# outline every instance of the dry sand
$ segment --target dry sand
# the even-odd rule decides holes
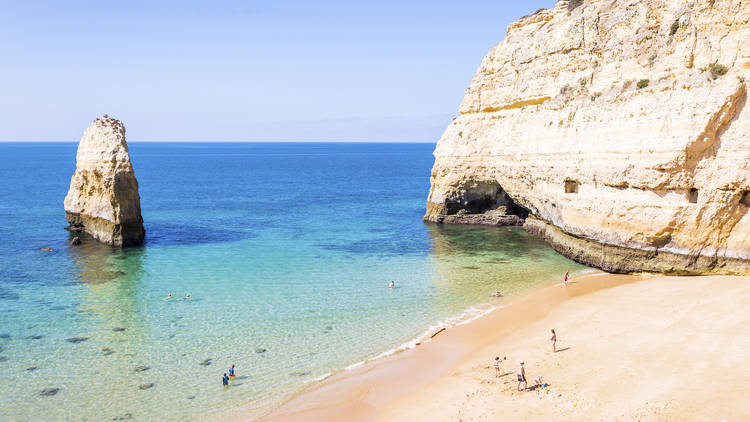
[[[263,421],[492,421],[499,420],[612,421],[623,420],[660,421],[750,421],[750,371],[746,368],[750,352],[750,277],[709,276],[705,277],[641,277],[598,274],[583,278],[566,287],[552,286],[537,290],[476,321],[444,331],[429,343],[338,375],[306,391],[274,410]],[[517,392],[516,373],[519,361],[524,360],[530,388],[539,374],[549,386]],[[492,361],[495,356],[506,356],[501,377],[495,377]],[[553,354],[549,340],[551,327],[558,331],[558,352]],[[247,419],[250,414],[238,412],[229,419]]]

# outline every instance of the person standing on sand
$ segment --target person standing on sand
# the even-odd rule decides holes
[[[527,387],[527,382],[525,376],[525,372],[524,363],[526,363],[522,361],[519,365],[519,368],[517,376],[518,382],[518,388],[517,386],[518,391],[521,391],[520,386],[521,383],[524,383],[524,389],[528,388]]]
[[[551,329],[552,335],[552,336],[550,339],[553,348],[553,352],[556,352],[556,342],[557,338],[556,337],[556,333],[554,329]]]
[[[495,369],[495,376],[498,377],[500,376],[500,361],[499,357],[495,357],[494,367]]]

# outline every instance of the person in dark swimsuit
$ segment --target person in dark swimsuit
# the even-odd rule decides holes
[[[552,335],[552,336],[550,339],[551,342],[553,347],[553,352],[556,352],[556,334],[554,329],[551,329]]]
[[[227,375],[227,373],[224,373],[222,380],[222,382],[224,386],[228,386],[229,378]]]
[[[518,382],[518,391],[520,391],[520,384],[524,382],[524,389],[528,388],[527,387],[527,382],[525,377],[525,373],[524,362],[520,362],[517,376]]]

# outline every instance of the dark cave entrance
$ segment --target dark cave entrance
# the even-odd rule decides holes
[[[529,210],[515,202],[499,184],[495,183],[477,183],[471,188],[467,190],[463,197],[450,201],[446,201],[447,215],[462,214],[483,214],[491,212],[508,215],[515,215],[522,219],[526,219],[529,214]]]

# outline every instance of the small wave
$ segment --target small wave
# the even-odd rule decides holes
[[[451,317],[445,319],[428,327],[425,331],[413,339],[402,344],[396,347],[385,351],[371,358],[351,364],[345,367],[342,371],[348,371],[362,366],[366,364],[416,347],[421,344],[425,344],[431,341],[433,336],[443,329],[449,329],[464,325],[476,320],[496,310],[505,307],[502,305],[491,305],[482,307],[474,307],[470,308],[458,315]]]

